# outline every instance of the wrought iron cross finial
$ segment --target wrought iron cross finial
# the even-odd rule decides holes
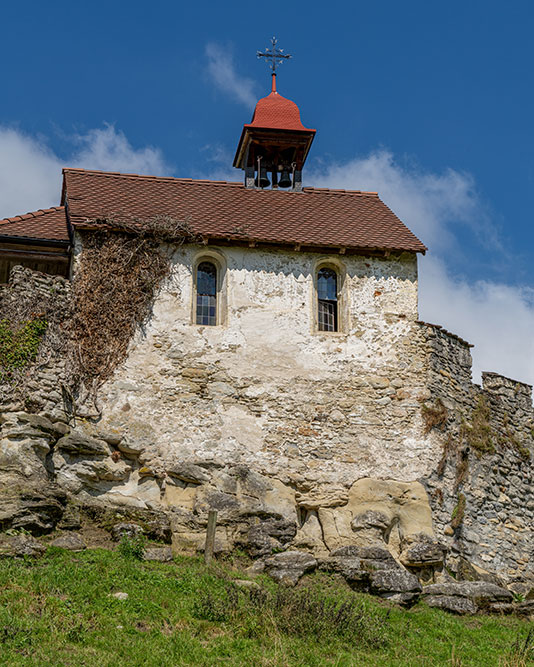
[[[292,56],[289,54],[284,54],[283,49],[279,49],[276,47],[277,41],[275,37],[271,38],[272,49],[267,48],[265,52],[257,51],[257,58],[265,58],[268,64],[271,69],[273,74],[276,74],[276,68],[282,64],[286,59],[290,59]]]

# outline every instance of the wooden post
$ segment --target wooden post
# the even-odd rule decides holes
[[[206,538],[204,554],[205,565],[210,565],[213,556],[216,530],[217,512],[216,510],[209,510],[208,514],[208,518]]]

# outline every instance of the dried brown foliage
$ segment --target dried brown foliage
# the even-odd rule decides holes
[[[424,432],[426,436],[434,427],[443,430],[448,417],[448,411],[440,398],[437,398],[433,406],[429,407],[425,405],[422,405],[422,414],[424,425]]]
[[[111,375],[117,366],[125,359],[130,341],[137,327],[143,324],[149,317],[156,294],[170,271],[170,250],[167,243],[175,245],[194,239],[186,222],[178,221],[166,216],[159,216],[150,220],[121,223],[107,219],[94,221],[94,229],[82,232],[83,248],[75,273],[72,289],[72,316],[70,324],[71,353],[70,358],[71,383],[76,395],[87,393],[94,398],[98,389]]]

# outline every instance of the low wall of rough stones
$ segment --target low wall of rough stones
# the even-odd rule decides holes
[[[498,572],[509,580],[534,577],[534,544],[533,537],[534,501],[532,497],[534,466],[534,413],[532,405],[532,387],[491,372],[483,373],[481,387],[472,383],[470,346],[464,341],[438,327],[422,324],[427,340],[428,360],[428,384],[432,397],[429,403],[439,399],[447,409],[447,420],[440,435],[443,445],[443,456],[432,474],[423,481],[429,493],[437,536],[448,546],[450,565],[454,568],[465,559],[486,570]]]

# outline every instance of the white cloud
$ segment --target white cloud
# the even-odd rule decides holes
[[[254,82],[250,79],[241,76],[237,73],[231,52],[227,48],[223,49],[223,47],[215,43],[211,43],[206,46],[205,52],[208,60],[207,68],[207,72],[212,82],[223,92],[232,97],[249,108],[253,108],[257,100],[257,97],[254,92]]]
[[[44,142],[14,129],[0,127],[0,218],[8,217],[40,208],[45,208],[59,203],[61,191],[61,164],[56,155],[48,148]]]
[[[116,171],[127,173],[132,173],[161,176],[170,174],[172,170],[166,162],[160,149],[152,147],[146,147],[134,149],[122,132],[117,130],[111,125],[107,125],[103,128],[90,130],[85,134],[76,137],[79,148],[72,157],[71,165],[90,169]]]
[[[449,169],[441,173],[434,173],[412,166],[407,167],[398,163],[390,152],[381,150],[343,164],[335,164],[313,170],[307,176],[315,186],[378,191],[385,202],[430,249],[429,255],[421,258],[419,287],[421,319],[441,325],[473,343],[473,374],[475,381],[480,381],[481,370],[497,372],[524,382],[534,384],[534,290],[481,279],[472,283],[462,276],[455,275],[443,259],[459,246],[455,235],[459,225],[467,225],[479,238],[482,245],[490,245],[494,251],[500,250],[507,261],[497,233],[476,193],[472,176]],[[471,252],[484,253],[484,249],[476,246]]]
[[[8,217],[34,210],[59,204],[61,192],[61,168],[65,166],[143,174],[168,175],[172,170],[166,163],[160,150],[153,147],[133,148],[123,133],[111,126],[107,124],[104,128],[91,130],[85,134],[70,137],[72,148],[67,156],[59,156],[50,149],[44,139],[31,136],[13,128],[0,127],[0,218]]]
[[[518,287],[495,282],[481,280],[471,283],[459,277],[452,276],[441,259],[431,256],[420,259],[419,283],[420,311],[422,319],[442,325],[475,345],[472,351],[474,380],[480,382],[480,371],[494,371],[516,380],[534,384],[534,290],[528,287]]]

